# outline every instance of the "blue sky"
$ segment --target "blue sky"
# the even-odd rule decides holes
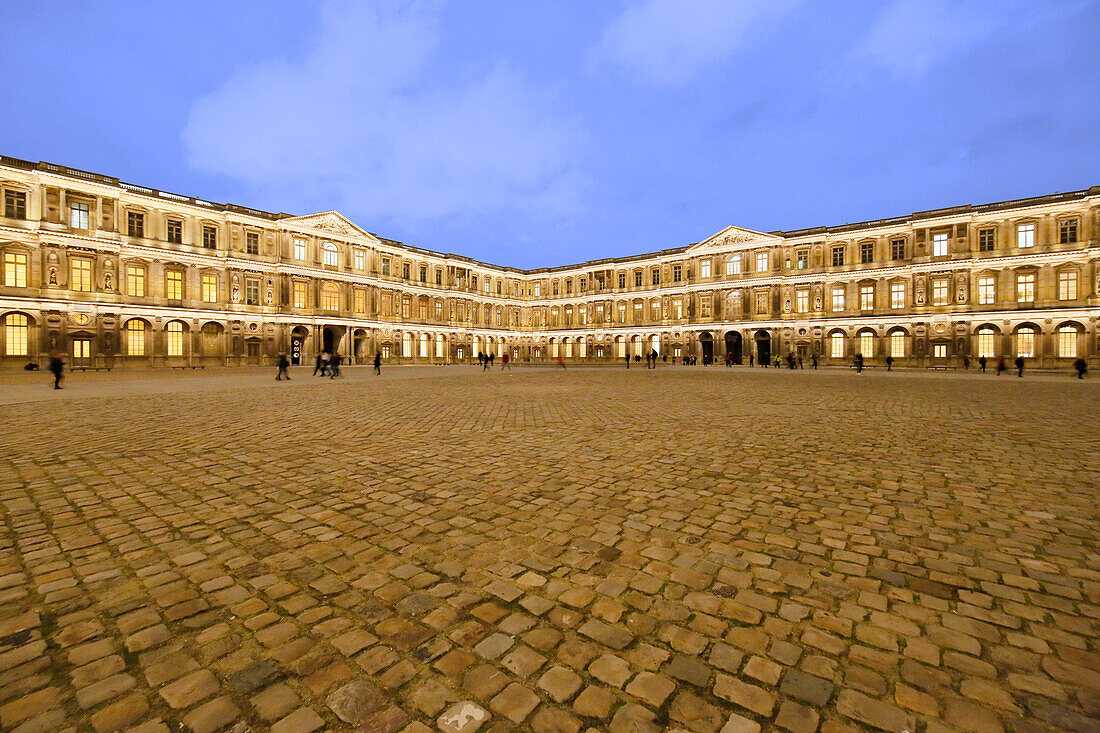
[[[1095,76],[1100,60],[1100,1],[808,0],[700,0],[388,2],[280,2],[276,0],[149,2],[10,0],[4,4],[1,153],[88,169],[170,191],[296,215],[335,208],[368,230],[424,247],[523,268],[652,251],[698,241],[731,224],[766,231],[859,221],[943,206],[1008,199],[1100,185],[1100,96]]]

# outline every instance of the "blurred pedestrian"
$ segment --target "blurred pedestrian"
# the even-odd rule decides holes
[[[54,376],[54,390],[62,389],[61,384],[64,378],[64,363],[61,352],[58,352],[50,359],[49,370]]]
[[[278,370],[277,374],[276,381],[281,381],[285,378],[287,381],[291,381],[288,373],[289,361],[284,353],[280,353],[277,363]]]

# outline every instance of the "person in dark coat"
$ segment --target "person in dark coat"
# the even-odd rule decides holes
[[[1005,358],[1002,356],[998,358],[996,369],[996,373],[998,377],[999,375],[1007,369]]]
[[[1022,378],[1025,364],[1025,360],[1022,356],[1018,356],[1014,363],[1018,371],[1018,377]]]
[[[339,368],[342,358],[339,354],[333,353],[330,358],[328,367],[330,379],[334,378],[341,375]]]
[[[987,361],[987,357],[981,356],[978,360],[979,366],[982,373],[986,372]]]
[[[315,360],[315,369],[313,373],[313,376],[321,375],[319,376],[325,376],[325,364],[322,353],[318,353]]]
[[[54,389],[57,390],[62,389],[61,384],[64,378],[64,362],[60,353],[57,353],[50,359],[49,370],[54,376]]]
[[[1089,366],[1084,358],[1077,358],[1074,363],[1074,367],[1077,373],[1077,379],[1084,379]]]
[[[373,364],[374,366],[374,370],[376,375],[380,375],[380,369],[382,356],[380,351],[376,351]]]
[[[862,373],[864,362],[864,358],[861,353],[857,353],[854,358],[857,373]]]
[[[818,369],[819,360],[816,353],[811,356],[812,366],[814,370]]]
[[[288,368],[290,364],[285,354],[280,354],[277,363],[278,370],[277,374],[276,381],[282,381],[285,375],[286,381],[291,381],[288,372]]]
[[[892,371],[892,365],[894,362],[894,358],[891,356],[887,356],[885,360],[885,362],[887,366],[888,371]]]

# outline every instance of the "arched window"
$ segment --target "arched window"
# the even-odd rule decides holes
[[[125,347],[127,356],[144,356],[146,352],[146,325],[144,321],[137,319],[132,319],[126,323],[125,335],[126,339]]]
[[[323,255],[323,265],[328,266],[337,267],[339,264],[339,251],[336,245],[330,242],[327,242],[322,245]]]
[[[438,358],[442,358],[444,355],[444,338],[442,334],[436,334],[435,339],[435,356]]]
[[[340,310],[340,296],[339,287],[333,283],[325,283],[322,289],[322,309],[330,311],[336,311]]]
[[[991,358],[996,356],[996,333],[993,328],[985,327],[977,330],[977,356],[982,357]]]
[[[429,358],[429,338],[427,333],[421,333],[419,339],[419,358]]]
[[[4,324],[5,348],[5,356],[28,356],[29,323],[27,315],[17,313],[11,313],[6,316]]]
[[[875,335],[873,331],[869,330],[864,330],[859,333],[858,338],[858,353],[862,354],[865,358],[873,358],[875,351]]]
[[[906,346],[907,334],[903,331],[898,330],[892,332],[889,339],[890,351],[890,356],[896,359],[906,357]]]
[[[166,342],[167,356],[172,357],[182,357],[184,354],[184,326],[182,322],[176,320],[168,323],[166,330]]]
[[[408,357],[412,357],[412,339],[411,334],[406,332],[402,334],[402,347],[401,356]]]
[[[1076,358],[1078,355],[1078,349],[1077,345],[1079,332],[1075,325],[1068,324],[1060,327],[1057,332],[1057,354],[1058,358]]]
[[[830,334],[829,341],[829,352],[830,358],[843,358],[845,349],[844,342],[844,334],[838,331]]]
[[[1033,327],[1027,326],[1022,326],[1016,332],[1016,355],[1020,357],[1033,358],[1036,352],[1036,331]]]

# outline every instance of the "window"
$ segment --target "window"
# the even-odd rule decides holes
[[[619,302],[617,305],[618,323],[625,323],[626,317],[626,304],[623,302]]]
[[[678,264],[673,266],[672,270],[673,276],[673,282],[680,282],[682,279],[682,266]]]
[[[796,292],[796,313],[805,313],[809,311],[809,289],[798,289]]]
[[[579,279],[579,292],[585,292],[587,285],[587,280],[584,276]]]
[[[700,299],[699,303],[700,317],[705,318],[709,318],[711,315],[712,302],[710,298],[705,296]]]
[[[1058,286],[1059,300],[1076,300],[1078,296],[1078,275],[1077,271],[1067,270],[1065,271],[1060,271],[1058,275]]]
[[[996,334],[993,329],[986,327],[978,330],[977,335],[978,345],[977,343],[978,357],[983,357],[990,358],[996,356]]]
[[[1077,345],[1078,335],[1078,331],[1076,327],[1071,325],[1064,325],[1059,328],[1057,332],[1057,341],[1056,346],[1058,358],[1076,358],[1078,354]]]
[[[672,301],[672,317],[675,319],[683,319],[683,302],[681,298],[674,298]]]
[[[767,292],[757,292],[755,295],[755,305],[757,314],[766,314],[770,312],[769,300],[769,296]]]
[[[712,263],[711,260],[707,259],[700,262],[700,278],[710,278],[711,276]]]
[[[833,311],[844,311],[846,307],[846,292],[844,286],[834,286],[831,291],[831,307]]]
[[[565,290],[566,294],[571,294],[573,289],[573,282],[571,279],[564,282],[565,286]]]
[[[135,237],[144,237],[144,214],[137,212],[127,212],[127,228],[128,236]]]
[[[835,332],[830,335],[829,339],[830,349],[829,353],[831,358],[844,358],[844,335],[840,332]]]
[[[3,282],[5,287],[27,287],[28,269],[28,254],[19,252],[4,252],[4,265]]]
[[[901,331],[896,331],[891,333],[889,338],[890,356],[896,359],[905,357],[905,348],[907,335]]]
[[[218,301],[218,291],[217,293],[218,283],[217,276],[212,274],[203,274],[201,278],[201,295],[203,302],[213,303]]]
[[[246,253],[252,255],[259,255],[259,233],[255,232],[246,232]]]
[[[893,239],[891,242],[891,260],[901,260],[905,259],[905,239]]]
[[[307,245],[306,240],[299,238],[295,238],[293,241],[293,258],[300,261],[306,260],[307,256]]]
[[[427,266],[421,265],[418,272],[419,278],[419,282],[423,283],[427,283]],[[485,277],[485,284],[486,292],[490,291],[489,290],[489,279]]]
[[[858,353],[862,354],[864,357],[871,358],[874,354],[874,333],[871,331],[862,331],[858,337],[858,345],[859,343]]]
[[[260,304],[260,280],[250,278],[245,280],[245,304],[255,306]]]
[[[340,308],[340,295],[338,287],[331,283],[326,283],[322,289],[322,309],[330,311],[338,311]]]
[[[1077,231],[1078,225],[1077,218],[1059,221],[1060,243],[1064,244],[1077,242]]]
[[[660,285],[660,272],[659,268],[653,268],[651,271],[651,285]]]
[[[435,271],[435,285],[439,286],[443,285],[443,270],[437,268]]]
[[[984,229],[980,229],[978,233],[979,239],[979,252],[988,252],[994,250],[995,242],[995,229],[991,228]]]
[[[484,286],[484,292],[488,294],[492,292],[492,282],[490,278],[486,277],[483,282]]]
[[[618,286],[621,290],[626,287],[626,273],[619,273],[617,278],[618,282]]]
[[[172,300],[182,300],[183,294],[183,272],[176,270],[168,270],[165,274],[165,291],[167,299]]]
[[[168,357],[182,357],[184,354],[184,328],[183,323],[177,320],[169,322],[166,329],[166,352]]]
[[[391,355],[391,348],[389,344],[385,344],[381,346],[382,359],[389,359]]]
[[[146,326],[145,322],[137,319],[133,319],[127,322],[125,332],[126,344],[125,342],[126,355],[131,356],[145,356],[146,334]]]
[[[661,320],[661,301],[656,299],[651,301],[650,306],[651,304],[650,312],[651,310],[651,320],[656,321]]]
[[[437,321],[442,321],[444,316],[443,307],[443,302],[440,300],[436,300],[434,303],[434,316]],[[498,325],[500,325],[500,315],[498,310]]]
[[[938,257],[948,256],[948,233],[938,233],[933,235],[933,256]]]
[[[1022,273],[1017,275],[1017,302],[1026,303],[1034,302],[1035,298],[1035,287],[1036,277],[1034,273]]]
[[[412,357],[412,336],[408,333],[402,333],[402,345],[401,356]]]
[[[836,267],[844,265],[844,259],[845,251],[843,246],[834,246],[831,251],[831,258],[832,266]]]
[[[796,254],[797,269],[807,269],[808,265],[808,260],[809,254],[808,250],[798,250]]]
[[[945,343],[933,343],[933,358],[939,359],[943,359],[947,358],[947,349],[948,345]]]
[[[323,257],[323,262],[324,266],[333,267],[337,267],[339,264],[339,251],[335,244],[327,242],[322,245]]]
[[[70,203],[70,227],[77,229],[90,229],[90,207],[88,203],[75,201]]]
[[[860,286],[859,292],[860,296],[860,310],[868,311],[874,309],[874,284],[865,284]]]
[[[361,250],[354,250],[353,256],[354,268],[358,270],[363,270],[365,267],[365,253]],[[441,277],[441,273],[437,271],[437,284],[442,284],[439,280]]]
[[[860,244],[860,255],[862,264],[874,263],[874,243],[866,242]]]
[[[995,278],[992,276],[980,276],[977,281],[978,289],[978,303],[981,305],[987,305],[995,303]]]
[[[891,308],[896,309],[904,308],[906,304],[906,290],[904,282],[896,282],[891,284]]]
[[[932,299],[933,305],[944,305],[948,304],[949,296],[949,281],[945,279],[937,279],[932,281]]]
[[[145,297],[145,283],[146,271],[144,266],[138,265],[128,265],[126,268],[126,292],[129,297]]]
[[[419,349],[418,356],[421,358],[428,358],[429,338],[427,333],[421,333],[419,339]]]
[[[1016,356],[1028,358],[1032,358],[1035,356],[1036,336],[1036,332],[1034,328],[1025,326],[1018,329],[1016,333]]]
[[[406,280],[410,280],[410,264],[406,262],[407,263],[402,263],[402,278]],[[477,282],[477,277],[472,275],[472,285],[476,290]]]
[[[19,313],[10,313],[4,318],[5,356],[28,356],[29,322],[27,316]]]
[[[354,311],[357,313],[366,313],[366,292],[359,289],[354,290],[353,303]]]
[[[731,256],[726,262],[725,271],[726,275],[737,275],[741,273],[741,259],[737,256]]]
[[[643,272],[639,270],[634,272],[634,283],[635,287],[641,287],[643,282]]]
[[[1028,224],[1022,224],[1017,226],[1017,248],[1029,248],[1034,246],[1035,242],[1036,225],[1033,222]]]
[[[202,247],[209,249],[216,249],[217,245],[217,229],[212,226],[202,226]]]
[[[7,190],[4,191],[4,214],[7,218],[18,219],[26,219],[26,193],[21,191]]]
[[[410,318],[411,310],[411,301],[408,297],[402,298],[401,311],[401,316],[404,320]],[[475,305],[472,314],[472,320],[477,321],[477,311]]]
[[[70,260],[70,289],[78,291],[88,292],[92,291],[92,262],[86,259],[74,258]]]
[[[537,282],[535,283],[534,284],[534,295],[536,296],[540,296],[541,292],[541,283]]]
[[[182,244],[182,220],[167,218],[166,222],[167,242],[177,244]]]
[[[764,272],[768,270],[769,262],[768,252],[758,252],[756,255],[756,272]]]
[[[381,275],[389,277],[390,273],[391,262],[389,258],[382,258],[382,268]]]

